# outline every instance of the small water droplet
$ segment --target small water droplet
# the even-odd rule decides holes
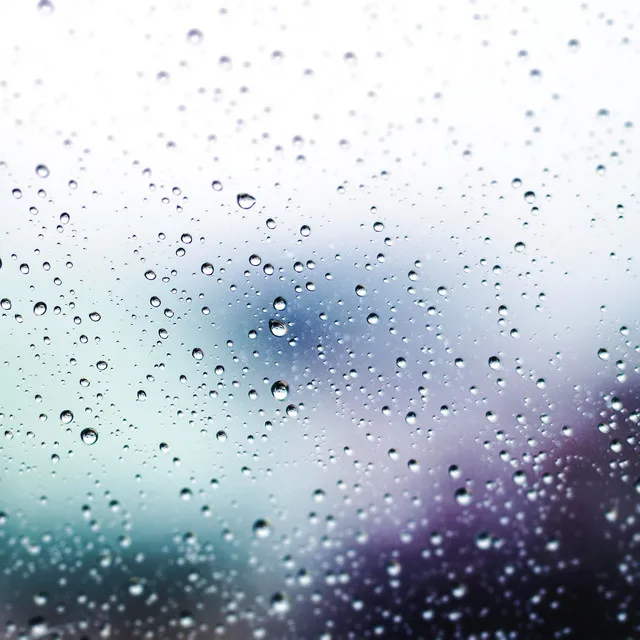
[[[186,37],[189,44],[198,45],[203,41],[203,33],[198,29],[193,28],[189,30]]]
[[[60,415],[60,419],[64,424],[68,424],[72,422],[74,417],[72,412],[69,410],[63,410]]]
[[[379,316],[375,313],[370,313],[367,317],[367,323],[371,325],[375,325],[378,324],[379,320]]]
[[[455,499],[458,505],[466,507],[470,505],[472,501],[472,494],[467,488],[463,487],[456,490],[455,495]]]
[[[33,311],[36,316],[41,316],[45,314],[47,310],[47,305],[43,302],[37,302],[34,306]]]
[[[599,359],[605,361],[609,360],[610,355],[607,349],[603,348],[600,348],[597,354]]]
[[[209,276],[211,276],[214,272],[214,268],[212,264],[208,262],[206,262],[201,265],[201,271],[204,275]]]
[[[47,178],[49,175],[49,170],[47,166],[43,164],[38,164],[40,165],[37,165],[35,170],[37,175],[41,178]]]
[[[272,532],[272,528],[271,523],[264,519],[259,519],[254,522],[252,529],[254,534],[256,538],[264,539],[270,536]]]
[[[181,627],[186,628],[192,628],[195,624],[195,620],[192,614],[188,611],[183,611],[180,615],[179,622]]]
[[[222,190],[223,188],[223,186],[221,182],[217,180],[214,180],[211,184],[213,190],[218,192]]]
[[[361,284],[360,284],[356,286],[355,291],[355,292],[358,297],[364,297],[367,293],[365,286]]]
[[[276,614],[283,615],[289,612],[290,608],[290,603],[288,597],[282,592],[277,592],[272,596],[271,601],[271,605],[273,610]]]
[[[287,304],[285,299],[282,297],[276,297],[273,302],[273,306],[276,311],[282,311],[286,308]]]

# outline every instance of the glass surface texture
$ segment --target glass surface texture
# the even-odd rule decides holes
[[[7,0],[0,7],[0,637],[10,639],[421,639],[640,638],[640,554],[640,225],[639,112],[640,5],[632,0],[373,2],[323,0],[259,2]]]

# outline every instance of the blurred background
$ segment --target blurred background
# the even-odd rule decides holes
[[[3,638],[320,638],[631,638],[639,636],[640,372],[638,93],[632,72],[640,59],[637,31],[640,9],[634,2],[341,2],[329,1],[106,3],[89,0],[4,1],[0,6],[0,434],[0,633]]]

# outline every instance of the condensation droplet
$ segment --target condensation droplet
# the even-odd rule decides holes
[[[249,194],[245,193],[241,193],[237,195],[236,201],[239,207],[245,210],[251,209],[254,205],[256,201],[254,197]]]
[[[35,316],[41,316],[45,314],[47,310],[47,305],[43,302],[37,302],[34,306],[33,311]]]
[[[269,319],[269,328],[271,333],[276,337],[283,337],[287,332],[287,328],[285,324],[278,320],[274,319]]]
[[[271,388],[271,392],[274,398],[279,401],[283,401],[287,398],[289,391],[289,387],[287,383],[283,380],[279,380],[274,382]]]
[[[89,427],[82,430],[80,435],[83,442],[88,445],[92,445],[96,443],[98,439],[98,434],[96,430],[90,427]]]
[[[203,40],[203,33],[198,29],[193,28],[189,30],[186,37],[189,44],[195,45],[200,44]]]
[[[252,529],[254,534],[256,538],[264,539],[270,536],[272,532],[272,526],[267,520],[263,519],[259,519],[254,522]]]

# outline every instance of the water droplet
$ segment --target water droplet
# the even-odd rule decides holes
[[[101,317],[101,316],[98,312],[94,311],[89,314],[89,318],[94,322],[96,322],[100,321]]]
[[[225,442],[227,439],[227,433],[223,430],[219,430],[216,434],[216,439],[220,442]]]
[[[360,297],[364,297],[367,293],[365,286],[361,284],[360,284],[356,286],[355,291],[356,295]]]
[[[533,204],[535,201],[536,197],[535,192],[531,191],[527,191],[524,195],[525,202],[529,204]]]
[[[35,170],[37,175],[41,178],[47,178],[49,175],[49,170],[47,166],[43,164],[38,164],[40,165],[37,165]]]
[[[491,369],[496,370],[500,370],[502,367],[502,365],[499,357],[495,356],[491,356],[488,361],[488,364]]]
[[[466,507],[470,505],[472,501],[472,494],[468,489],[463,487],[456,490],[455,495],[455,499],[458,505]]]
[[[202,360],[204,356],[204,355],[203,351],[199,348],[194,348],[192,351],[192,355],[194,359],[198,360]]]
[[[254,522],[252,529],[254,534],[256,538],[264,539],[270,536],[272,532],[272,526],[267,520],[263,519],[259,519]]]
[[[223,186],[221,182],[217,180],[214,180],[211,184],[213,190],[218,192],[222,190],[223,188]]]
[[[0,302],[0,307],[4,310],[10,310],[12,306],[12,305],[11,301],[7,298],[3,298]]]
[[[524,242],[517,242],[514,246],[515,251],[518,252],[522,252],[525,250],[526,246]]]
[[[379,320],[379,316],[375,313],[370,313],[367,317],[367,323],[371,325],[375,325],[378,324]]]
[[[214,272],[214,268],[212,264],[208,262],[206,262],[201,265],[201,271],[204,275],[209,276],[211,276]]]
[[[303,237],[307,237],[310,235],[311,231],[310,227],[307,225],[303,225],[300,229],[300,233]]]
[[[576,39],[570,39],[567,44],[570,51],[575,53],[575,52],[579,51],[580,47],[580,42]]]
[[[400,575],[402,568],[401,564],[396,560],[391,560],[387,563],[386,568],[388,575],[392,577],[396,577]]]
[[[72,412],[69,410],[63,410],[60,415],[60,419],[64,424],[68,424],[72,422],[74,417]]]
[[[156,276],[155,272],[152,270],[147,270],[144,275],[145,275],[146,279],[151,280],[155,280]]]
[[[128,588],[130,594],[135,597],[142,595],[144,588],[143,584],[135,578],[132,578]]]
[[[198,45],[203,41],[203,33],[198,29],[193,28],[189,30],[186,37],[189,44]]]
[[[610,355],[607,349],[603,348],[600,348],[597,354],[599,359],[605,361],[609,360]]]
[[[282,297],[276,297],[273,302],[273,306],[276,311],[282,311],[286,308],[287,304],[285,299]]]
[[[283,615],[289,612],[290,608],[290,603],[288,598],[285,594],[281,592],[277,592],[272,596],[271,601],[271,605],[273,610],[276,614]]]
[[[44,15],[48,15],[52,14],[55,8],[53,4],[50,0],[39,0],[37,5],[37,9],[40,13]]]
[[[408,469],[414,473],[418,473],[420,470],[420,464],[414,459],[410,459],[407,464],[408,468]]]
[[[245,210],[251,209],[254,205],[256,201],[254,197],[249,194],[245,193],[241,193],[237,195],[237,203],[239,207]]]
[[[269,327],[270,331],[274,336],[279,337],[283,337],[287,332],[287,326],[278,320],[274,319],[269,319]]]
[[[191,234],[185,233],[181,235],[181,241],[185,244],[191,244],[192,242],[192,238]]]
[[[283,380],[279,380],[274,382],[271,388],[271,392],[274,398],[279,401],[283,401],[287,398],[289,391],[289,387],[287,383]]]
[[[98,434],[96,430],[90,427],[82,430],[80,435],[83,442],[88,445],[92,445],[96,443],[98,439]]]
[[[192,614],[188,611],[183,611],[180,615],[179,622],[180,626],[184,628],[192,628],[195,624],[195,620]]]
[[[37,302],[34,306],[33,311],[36,316],[41,316],[45,314],[47,310],[47,305],[43,302]]]

